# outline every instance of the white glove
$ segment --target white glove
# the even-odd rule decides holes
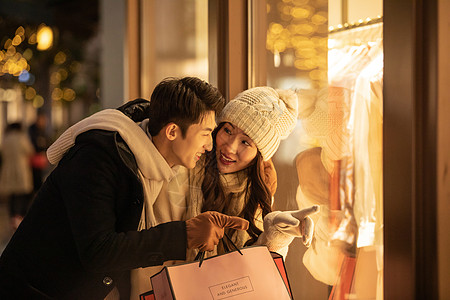
[[[319,212],[321,208],[317,205],[315,205],[301,210],[293,211],[275,211],[266,215],[264,219],[264,232],[259,236],[258,241],[254,244],[259,245],[266,245],[270,251],[278,252],[280,254],[284,256],[287,254],[287,246],[297,237],[301,237],[304,245],[308,248],[311,244],[314,230],[314,223],[309,215]]]

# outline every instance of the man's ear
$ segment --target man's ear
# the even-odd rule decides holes
[[[165,134],[168,140],[169,139],[171,141],[175,140],[178,134],[179,128],[179,127],[177,124],[173,123],[169,123],[165,128]]]

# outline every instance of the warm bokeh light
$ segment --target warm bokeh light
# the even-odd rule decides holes
[[[15,34],[21,36],[19,37],[24,37],[25,33],[25,30],[23,26],[19,26],[16,31]]]
[[[63,81],[67,79],[68,75],[68,73],[66,69],[62,68],[63,69],[59,69],[58,72],[60,74],[60,78],[62,82]]]
[[[26,87],[25,94],[25,99],[29,100],[33,100],[36,95],[36,90],[32,87],[28,87],[27,89]]]
[[[33,51],[29,48],[27,48],[23,53],[22,55],[25,59],[29,61],[33,56]]]
[[[29,38],[28,41],[29,44],[33,45],[37,43],[37,37],[36,33],[32,33]]]
[[[16,48],[12,45],[10,45],[7,49],[7,56],[14,56],[16,53]]]
[[[59,65],[63,64],[66,60],[67,59],[67,55],[62,51],[60,51],[55,55],[54,60],[55,64]]]
[[[53,72],[50,77],[50,83],[53,85],[58,85],[61,81],[61,74],[58,72]]]
[[[52,46],[53,42],[53,32],[51,28],[45,25],[40,25],[38,29],[36,38],[37,40],[37,49],[41,51],[43,51],[47,50]]]
[[[73,61],[70,65],[70,67],[69,68],[72,73],[76,73],[80,71],[81,67],[81,64],[77,61]]]
[[[61,100],[63,96],[63,91],[59,88],[55,88],[52,92],[52,100],[57,101]]]
[[[74,90],[69,88],[65,88],[63,91],[63,99],[67,101],[73,101],[75,99],[76,95],[75,91]]]
[[[326,11],[317,11],[313,17],[312,16],[312,21],[316,23],[317,24],[327,24],[328,18],[328,12]]]
[[[7,39],[4,44],[4,48],[7,49],[12,45],[12,40],[11,39]]]
[[[268,7],[267,12],[275,16],[271,20],[269,17],[269,24],[266,37],[266,48],[273,53],[273,66],[277,68],[283,66],[288,68],[292,67],[301,72],[305,72],[303,76],[307,77],[312,81],[314,86],[322,86],[326,80],[323,75],[327,67],[327,56],[328,46],[327,42],[328,30],[328,13],[324,7],[312,1],[306,0],[284,0],[280,1],[275,1]]]
[[[44,104],[44,99],[41,95],[37,95],[33,100],[33,107],[35,108],[39,108],[43,106]]]
[[[313,80],[322,81],[327,79],[327,72],[322,70],[319,70],[315,69],[317,70],[313,70],[309,73],[309,77]]]
[[[290,9],[290,13],[294,19],[303,19],[307,18],[311,15],[312,11],[312,9],[308,8],[297,7]]]
[[[13,44],[11,45],[16,46],[20,45],[22,41],[22,37],[18,35],[17,35],[13,38],[12,43]]]

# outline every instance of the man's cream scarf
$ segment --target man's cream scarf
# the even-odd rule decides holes
[[[139,230],[158,225],[157,219],[155,216],[153,205],[162,187],[164,182],[170,181],[176,174],[176,168],[170,168],[163,156],[158,151],[145,130],[148,120],[143,122],[139,125],[119,111],[114,109],[106,109],[82,120],[69,128],[51,145],[47,151],[47,156],[51,164],[57,164],[71,147],[74,146],[76,137],[82,133],[90,130],[97,129],[112,131],[117,131],[129,147],[137,160],[139,177],[142,183],[144,192],[144,205],[139,226]],[[170,218],[162,216],[158,220]]]

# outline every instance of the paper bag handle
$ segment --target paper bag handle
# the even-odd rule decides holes
[[[199,263],[199,267],[201,267],[202,264],[204,259],[205,251],[199,251],[195,258],[194,259],[196,262],[198,259]],[[230,242],[234,249],[238,251],[242,256],[243,254],[240,250],[231,239],[226,232],[225,234],[224,232],[224,237]],[[224,247],[226,252],[230,252],[230,251],[226,243],[224,243]]]

